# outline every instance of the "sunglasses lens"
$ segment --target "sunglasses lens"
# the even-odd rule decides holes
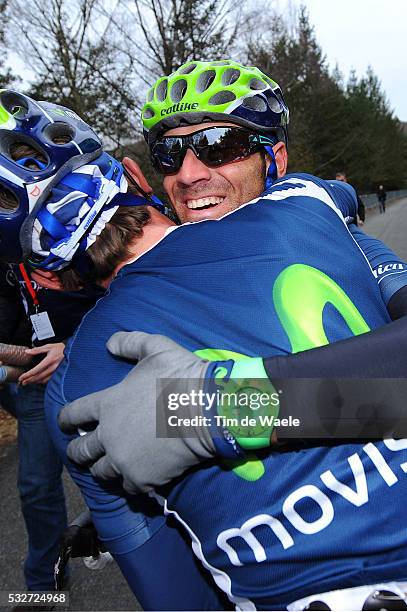
[[[208,131],[213,133],[208,134],[208,144],[203,146],[197,143],[196,148],[199,153],[199,159],[209,166],[216,166],[235,161],[245,158],[253,152],[253,148],[249,140],[250,136],[249,132],[238,128],[216,128]]]
[[[156,142],[152,152],[152,159],[154,167],[164,175],[171,174],[178,172],[183,162],[187,149],[191,148],[201,162],[211,167],[218,166],[245,158],[262,147],[253,140],[251,133],[244,129],[231,127],[213,127],[188,135],[177,137],[168,137]]]
[[[162,140],[157,142],[154,147],[151,155],[153,164],[156,170],[157,170],[163,174],[170,174],[178,172],[181,166],[184,155],[182,138],[165,138]]]

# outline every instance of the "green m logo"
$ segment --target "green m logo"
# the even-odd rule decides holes
[[[353,303],[339,285],[320,270],[303,264],[296,264],[288,267],[279,275],[275,282],[273,290],[273,302],[280,321],[289,338],[294,353],[329,344],[323,325],[323,312],[326,305],[331,304],[341,314],[353,335],[357,335],[370,331],[370,329]]]
[[[275,281],[273,289],[273,301],[278,318],[289,339],[293,353],[299,352],[327,344],[329,342],[323,326],[323,313],[326,305],[330,304],[340,313],[353,335],[358,335],[371,330],[351,300],[335,281],[319,270],[310,266],[302,264],[293,264],[282,271]],[[257,481],[265,472],[263,464],[255,455],[251,455],[246,461],[234,465],[233,470],[240,477],[250,481]],[[203,349],[196,352],[200,357],[213,360],[222,359],[247,359],[247,355],[219,349]]]

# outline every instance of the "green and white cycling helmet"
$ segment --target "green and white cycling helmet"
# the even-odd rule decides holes
[[[232,122],[259,133],[275,134],[278,141],[287,142],[287,127],[289,119],[289,112],[278,84],[256,67],[246,67],[231,60],[222,61],[190,61],[184,64],[169,76],[159,78],[147,93],[147,100],[142,110],[142,117],[145,138],[150,147],[163,132],[181,126],[215,121]]]

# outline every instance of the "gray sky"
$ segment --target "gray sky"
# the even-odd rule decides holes
[[[346,78],[351,69],[355,69],[358,76],[362,76],[370,64],[380,80],[391,106],[400,120],[407,122],[407,0],[292,0],[295,5],[305,4],[309,12],[310,23],[314,25],[317,39],[332,68],[336,62]]]

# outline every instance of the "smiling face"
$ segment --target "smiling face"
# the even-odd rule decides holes
[[[198,159],[190,148],[186,153],[182,166],[178,172],[164,177],[163,185],[175,211],[182,223],[218,218],[260,195],[264,189],[264,184],[268,162],[261,153],[255,153],[243,160],[226,164],[213,168],[207,166]],[[211,126],[233,126],[233,123],[206,123],[202,124],[175,128],[166,132],[165,136],[187,135]]]

